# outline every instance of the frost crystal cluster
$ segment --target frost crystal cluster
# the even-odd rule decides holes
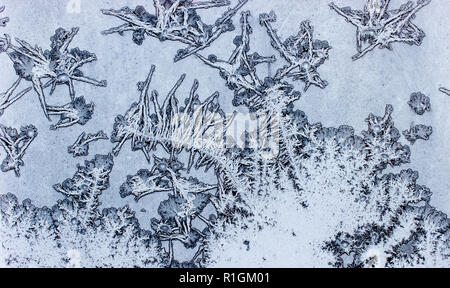
[[[164,253],[158,240],[151,232],[141,229],[138,222],[133,213],[127,206],[120,208],[106,208],[99,210],[100,203],[98,199],[102,192],[109,187],[109,174],[113,166],[113,157],[109,155],[96,155],[92,161],[86,161],[84,166],[79,165],[77,171],[72,178],[68,178],[60,184],[54,185],[54,189],[63,194],[64,198],[60,200],[51,208],[34,206],[29,199],[18,203],[17,197],[10,193],[0,196],[1,227],[0,232],[2,242],[1,255],[7,255],[2,260],[2,266],[23,267],[142,267],[159,267],[163,264]]]
[[[154,14],[149,13],[143,6],[138,6],[134,9],[127,7],[118,10],[110,9],[103,9],[102,13],[106,15],[113,16],[121,20],[126,23],[103,32],[104,35],[119,33],[121,36],[124,32],[133,31],[133,42],[141,46],[146,36],[158,38],[161,42],[167,40],[180,42],[188,45],[186,48],[179,50],[175,57],[175,61],[183,59],[195,53],[208,47],[223,33],[234,30],[231,19],[236,13],[248,0],[240,0],[236,6],[227,10],[221,17],[216,20],[214,24],[205,24],[197,13],[198,9],[207,9],[217,7],[228,6],[232,3],[228,0],[214,0],[204,1],[182,0],[153,0]]]
[[[83,51],[78,48],[69,49],[70,44],[79,31],[79,28],[73,28],[69,31],[59,27],[51,38],[51,50],[44,50],[37,46],[34,47],[25,41],[16,38],[17,46],[11,43],[10,35],[0,38],[0,52],[6,52],[13,63],[18,79],[6,93],[1,94],[0,103],[1,112],[10,106],[30,91],[34,90],[39,99],[40,105],[46,117],[50,120],[50,116],[55,115],[60,115],[61,119],[59,123],[50,127],[53,129],[70,126],[76,124],[84,125],[91,116],[93,108],[85,104],[85,101],[83,97],[76,98],[74,82],[84,82],[93,85],[102,87],[106,87],[106,80],[98,81],[85,75],[80,69],[86,64],[97,60],[96,55],[87,51]],[[60,107],[48,105],[46,97],[45,89],[50,88],[49,94],[52,95],[58,85],[67,85],[71,103]],[[26,88],[15,95],[14,94],[22,80],[24,80],[31,83],[31,87]]]
[[[305,112],[296,108],[302,95],[296,88],[299,82],[304,92],[327,88],[327,83],[318,72],[329,57],[330,43],[315,39],[311,22],[300,20],[298,32],[282,41],[276,27],[277,17],[274,12],[262,13],[256,20],[250,17],[250,11],[241,11],[240,30],[231,44],[231,56],[227,59],[203,53],[222,33],[235,30],[231,19],[247,1],[240,1],[210,25],[202,21],[196,10],[232,5],[230,1],[154,0],[154,15],[142,7],[102,10],[103,14],[116,17],[125,23],[103,34],[133,32],[133,42],[141,46],[146,36],[184,43],[187,47],[178,51],[175,61],[190,57],[203,64],[202,68],[216,70],[234,98],[228,99],[216,92],[206,98],[198,95],[200,83],[195,79],[189,91],[183,91],[184,73],[170,86],[166,84],[164,96],[151,86],[157,66],[151,65],[145,80],[137,84],[136,101],[115,117],[109,137],[102,130],[95,134],[82,133],[66,150],[76,158],[89,155],[89,143],[110,139],[107,155],[99,155],[78,165],[75,175],[52,187],[61,197],[52,208],[34,206],[29,198],[22,202],[12,193],[0,194],[0,266],[16,267],[164,267],[183,268],[208,267],[450,267],[450,218],[430,205],[431,190],[419,183],[419,172],[403,167],[411,161],[411,150],[404,142],[429,139],[433,128],[423,125],[413,125],[402,133],[393,125],[394,106],[387,104],[383,113],[370,113],[365,120],[367,128],[359,134],[350,126],[326,127],[320,123],[311,123]],[[92,116],[95,105],[74,94],[74,80],[105,87],[106,82],[86,77],[78,68],[97,59],[92,53],[67,48],[79,29],[60,30],[52,37],[51,51],[44,51],[18,39],[19,46],[12,45],[8,35],[0,39],[1,48],[13,60],[19,79],[1,98],[3,110],[32,89],[37,92],[45,115],[61,117],[52,129],[85,124]],[[357,27],[357,60],[376,47],[388,48],[393,41],[419,45],[425,34],[411,22],[415,13],[431,1],[409,2],[396,10],[388,10],[389,0],[369,0],[363,12],[330,4],[333,9]],[[1,166],[3,171],[14,170],[18,175],[24,153],[37,134],[35,126],[26,126],[19,131],[1,126],[0,140],[8,155]],[[140,202],[153,201],[149,227],[143,228],[130,207],[104,208],[98,199],[104,193],[116,193],[126,200]],[[144,167],[133,167],[121,181],[119,191],[107,191],[114,162],[132,161],[127,149],[146,161]],[[47,105],[43,90],[67,84],[71,101],[62,106]],[[251,51],[250,44],[254,27],[266,30],[270,42],[266,46],[282,57]],[[419,116],[431,110],[429,98],[419,92],[412,94],[408,104]],[[224,110],[223,102],[228,100],[243,113]],[[22,79],[32,83],[31,87],[14,94]],[[272,65],[278,69],[273,75],[269,72]]]
[[[367,0],[366,4],[363,10],[354,10],[349,7],[341,8],[330,2],[330,8],[336,12],[357,28],[356,37],[356,43],[357,53],[351,58],[355,60],[359,59],[377,47],[381,49],[386,48],[392,51],[392,43],[399,42],[406,43],[410,45],[420,45],[426,34],[411,21],[419,10],[430,3],[432,0],[418,0],[415,5],[413,1],[409,1],[405,4],[401,5],[399,9],[389,10],[388,8],[390,0]]]
[[[23,127],[18,131],[14,128],[4,126],[0,123],[0,143],[7,155],[0,166],[2,172],[14,171],[17,177],[21,176],[20,175],[20,166],[24,166],[24,163],[22,159],[24,157],[25,153],[29,146],[37,136],[37,131],[36,126],[30,125]]]

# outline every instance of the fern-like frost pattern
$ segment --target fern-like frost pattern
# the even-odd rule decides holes
[[[123,114],[116,116],[109,137],[102,130],[94,134],[83,132],[66,151],[74,157],[89,156],[89,145],[96,141],[109,139],[112,147],[106,155],[99,155],[78,165],[73,176],[52,187],[62,197],[51,207],[37,207],[28,198],[21,203],[13,193],[0,195],[0,265],[10,267],[168,267],[176,268],[221,267],[448,267],[450,263],[450,219],[430,204],[431,190],[419,183],[419,172],[402,167],[411,162],[411,148],[401,141],[429,140],[433,131],[431,126],[412,124],[409,130],[401,132],[394,125],[394,107],[388,104],[381,113],[370,113],[365,120],[367,127],[359,134],[352,126],[326,127],[321,123],[311,123],[305,112],[296,108],[303,94],[295,89],[299,81],[305,94],[317,88],[326,89],[329,83],[319,74],[319,68],[327,62],[331,49],[328,41],[315,39],[311,21],[299,21],[299,32],[282,41],[275,12],[263,13],[253,21],[250,11],[240,11],[240,30],[233,41],[231,56],[227,59],[203,54],[222,34],[236,30],[232,19],[248,1],[210,0],[153,0],[154,14],[142,7],[101,10],[102,14],[120,19],[122,25],[103,31],[105,35],[131,32],[133,42],[142,46],[146,37],[186,44],[175,56],[175,62],[190,57],[216,71],[232,94],[232,105],[248,111],[248,118],[242,120],[238,112],[226,113],[220,104],[218,91],[205,98],[198,96],[200,81],[194,80],[190,91],[180,91],[187,74],[181,74],[163,96],[151,86],[157,66],[151,65],[145,80],[137,83],[136,99]],[[84,125],[92,118],[95,105],[75,93],[74,83],[83,82],[103,88],[107,83],[88,77],[80,70],[83,65],[97,60],[95,53],[68,48],[79,29],[66,30],[59,28],[51,39],[51,50],[44,50],[19,39],[13,45],[9,35],[0,38],[0,51],[10,56],[19,79],[4,93],[0,94],[0,114],[32,90],[37,93],[44,116],[60,118],[49,128],[56,130],[77,124]],[[391,49],[391,43],[398,42],[420,45],[426,34],[412,22],[415,13],[432,1],[428,0],[411,1],[394,10],[388,9],[389,0],[369,0],[362,11],[330,4],[331,8],[357,28],[357,60],[377,47]],[[37,128],[30,124],[18,130],[0,124],[0,142],[7,155],[0,167],[3,172],[13,171],[19,176],[25,153],[37,135]],[[123,200],[163,199],[156,207],[147,230],[142,227],[130,206],[104,208],[99,198],[105,193],[118,193]],[[123,156],[128,148],[148,164],[127,172],[118,191],[110,191],[110,175],[117,159]],[[270,45],[282,58],[249,51],[254,27],[259,27],[267,32]],[[418,116],[431,111],[430,97],[418,92],[411,94],[408,104]],[[48,105],[46,89],[52,94],[58,85],[67,86],[70,98],[66,105]],[[231,6],[212,24],[204,23],[196,10]],[[232,128],[240,121],[254,121],[257,125],[236,132]],[[284,62],[274,74],[259,68],[279,64],[278,59]],[[30,82],[31,86],[17,92],[22,81]],[[0,17],[0,26],[5,26],[9,19]],[[443,86],[439,91],[449,94]]]

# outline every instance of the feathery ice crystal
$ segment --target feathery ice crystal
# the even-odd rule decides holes
[[[327,85],[316,70],[328,57],[330,47],[326,41],[313,40],[310,22],[301,22],[299,33],[282,42],[272,27],[276,18],[274,12],[259,15],[260,24],[266,28],[273,46],[288,63],[273,75],[258,76],[256,65],[274,63],[275,57],[249,53],[251,28],[248,11],[241,14],[241,34],[234,39],[235,48],[229,60],[219,60],[214,54],[206,58],[197,52],[207,47],[222,33],[234,29],[230,19],[246,1],[242,1],[211,26],[204,24],[196,14],[195,9],[229,5],[229,1],[154,0],[156,15],[151,15],[139,6],[135,9],[103,10],[104,14],[116,16],[126,23],[105,33],[133,31],[133,40],[140,45],[145,35],[186,43],[189,47],[178,52],[176,61],[193,54],[209,66],[217,69],[234,95],[233,105],[245,105],[260,125],[255,130],[245,129],[240,136],[245,144],[240,146],[230,138],[227,129],[235,124],[236,113],[226,114],[219,105],[217,92],[202,101],[197,94],[199,84],[196,80],[184,101],[175,95],[185,78],[184,73],[161,102],[158,92],[149,90],[156,66],[151,67],[146,80],[138,83],[139,99],[124,114],[116,117],[110,141],[116,145],[110,155],[96,155],[94,159],[78,166],[74,176],[53,187],[65,197],[50,208],[37,208],[27,199],[21,205],[13,194],[0,195],[0,237],[7,240],[0,246],[4,266],[75,267],[323,267],[444,267],[450,265],[450,219],[430,205],[431,190],[418,184],[419,173],[410,169],[388,173],[388,168],[401,166],[410,162],[410,148],[400,142],[401,134],[393,123],[393,106],[387,105],[383,116],[371,114],[366,118],[367,129],[358,135],[351,126],[325,127],[320,123],[310,123],[305,113],[293,107],[301,95],[288,80],[305,81],[305,91],[312,85],[323,88]],[[131,141],[131,151],[140,151],[151,165],[127,176],[119,191],[121,198],[133,197],[136,201],[159,194],[168,196],[157,206],[158,217],[150,219],[152,232],[142,229],[129,207],[100,209],[99,197],[109,186],[109,177],[114,161],[127,141]],[[370,1],[364,12],[335,8],[350,20],[361,19],[360,37],[371,45],[387,36],[387,42],[359,51],[358,58],[377,46],[384,47],[398,37],[423,37],[410,21],[415,12],[430,1],[422,1],[415,7],[410,3],[395,11],[387,10],[388,1]],[[62,117],[54,128],[87,123],[95,107],[80,97],[62,107],[47,106],[48,114]],[[412,142],[430,137],[431,127],[417,125],[403,135]],[[73,154],[87,155],[90,137],[82,133],[73,147]],[[420,97],[410,105],[427,111],[427,100]],[[367,31],[376,21],[385,25],[373,33]],[[196,178],[194,172],[210,173],[212,177]],[[279,249],[280,242],[290,249]],[[181,260],[183,253],[190,260]]]
[[[416,5],[411,0],[405,4],[401,5],[399,9],[392,10],[388,10],[390,0],[368,0],[363,10],[353,10],[349,7],[338,8],[333,2],[328,6],[357,28],[356,37],[356,43],[357,53],[351,58],[355,60],[359,59],[377,47],[382,48],[392,49],[392,43],[400,42],[419,46],[426,35],[421,29],[411,22],[415,15],[420,9],[429,4],[432,0],[418,0]]]
[[[221,17],[217,19],[213,25],[205,24],[201,19],[196,10],[227,6],[232,3],[228,0],[209,0],[205,1],[183,0],[153,0],[155,14],[148,13],[143,6],[138,6],[134,9],[126,7],[119,10],[107,9],[102,10],[103,14],[116,17],[125,22],[125,23],[117,27],[112,28],[103,32],[104,35],[116,33],[122,34],[128,31],[133,31],[133,41],[138,45],[142,45],[146,35],[157,38],[161,41],[167,40],[180,42],[188,45],[186,48],[179,50],[175,58],[176,62],[208,47],[223,33],[234,30],[231,19],[237,12],[248,0],[240,0],[236,6],[227,10]]]
[[[109,139],[107,135],[102,131],[100,131],[95,134],[87,134],[84,132],[79,136],[75,142],[75,143],[68,147],[68,153],[73,155],[73,157],[89,156],[89,144],[92,142],[100,140],[107,140]]]
[[[202,258],[203,245],[199,244],[210,232],[215,215],[207,217],[201,214],[207,205],[224,208],[226,205],[224,197],[232,194],[231,187],[241,187],[242,183],[234,178],[238,176],[239,164],[233,162],[224,154],[223,140],[224,132],[230,119],[222,111],[216,101],[219,94],[215,93],[202,102],[196,92],[200,83],[195,80],[189,95],[184,101],[184,106],[179,106],[179,102],[175,94],[185,77],[183,74],[160,105],[158,92],[154,91],[150,93],[150,85],[155,68],[153,65],[145,82],[137,83],[141,95],[138,103],[134,103],[124,116],[120,115],[116,118],[111,139],[112,143],[118,143],[112,152],[117,156],[125,142],[131,140],[132,151],[142,151],[148,161],[153,163],[151,170],[145,169],[139,170],[136,175],[130,175],[120,189],[121,197],[133,196],[136,201],[146,196],[157,193],[170,193],[166,201],[161,202],[158,212],[162,219],[152,219],[152,228],[160,241],[168,243],[168,258],[165,264],[170,267],[186,266],[195,267]],[[203,183],[196,178],[188,175],[192,168],[209,170],[212,166],[218,178],[215,184]],[[199,248],[190,262],[180,262],[175,259],[174,241],[180,241],[186,249]],[[155,155],[159,146],[169,156],[161,158]],[[194,224],[197,219],[208,226],[205,228],[196,228]],[[184,152],[188,154],[187,164],[178,161]]]
[[[23,127],[18,131],[14,128],[10,128],[0,124],[0,143],[6,153],[7,154],[0,167],[1,167],[2,172],[7,172],[13,170],[18,178],[20,175],[20,166],[24,166],[24,163],[22,159],[24,157],[25,153],[29,146],[37,136],[38,133],[36,127],[30,125]]]
[[[59,116],[59,120],[57,123],[50,126],[50,130],[56,130],[60,128],[69,127],[73,125],[78,124],[83,126],[91,119],[93,114],[95,105],[91,102],[92,103],[87,104],[83,96],[77,97],[72,101],[62,106],[47,106],[48,114],[53,116]]]
[[[80,68],[86,64],[97,60],[96,55],[87,51],[83,51],[78,48],[69,49],[69,46],[79,30],[79,28],[73,28],[69,31],[59,28],[51,38],[51,50],[42,50],[39,46],[34,47],[22,40],[16,39],[19,46],[12,45],[9,35],[5,35],[5,38],[0,39],[4,44],[1,51],[6,52],[13,63],[17,74],[19,77],[12,87],[2,96],[0,104],[0,109],[4,110],[32,89],[37,93],[41,107],[46,117],[50,120],[52,109],[48,107],[44,90],[50,87],[50,96],[55,90],[56,86],[61,85],[67,85],[69,90],[70,100],[75,102],[75,93],[74,82],[82,82],[101,87],[106,87],[106,80],[98,81],[84,75]],[[22,79],[31,82],[32,86],[25,89],[13,97],[14,92],[18,87]]]
[[[65,198],[59,201],[51,208],[34,206],[28,198],[20,204],[13,194],[0,195],[0,232],[2,243],[0,247],[1,255],[6,255],[2,260],[1,266],[20,267],[160,267],[164,257],[164,253],[159,242],[151,232],[141,229],[132,211],[126,206],[122,208],[106,208],[101,211],[97,208],[101,205],[98,199],[102,192],[109,187],[109,174],[113,166],[113,155],[96,155],[92,161],[86,161],[84,166],[79,165],[76,174],[62,183],[54,186],[55,190],[63,194]]]
[[[295,80],[299,80],[305,82],[304,92],[308,89],[310,85],[315,85],[321,88],[327,87],[327,82],[321,79],[317,71],[318,67],[323,64],[328,57],[330,47],[327,41],[313,40],[313,28],[309,21],[303,21],[300,25],[300,30],[297,36],[291,36],[283,43],[278,36],[272,26],[270,22],[276,22],[276,16],[273,11],[268,14],[260,14],[260,24],[265,26],[270,37],[272,45],[289,64],[277,71],[274,80],[280,80],[286,76],[291,77]]]
[[[185,107],[179,107],[175,94],[185,77],[184,73],[167,95],[161,106],[159,99],[159,93],[156,91],[152,91],[150,96],[150,86],[153,74],[156,66],[152,66],[147,78],[145,82],[138,82],[138,89],[140,93],[140,97],[138,103],[133,103],[129,110],[123,116],[119,114],[116,118],[111,138],[111,142],[118,143],[113,150],[114,155],[118,155],[123,146],[126,141],[131,140],[131,146],[133,151],[139,150],[143,152],[147,160],[151,162],[150,152],[156,148],[159,143],[166,152],[177,152],[185,148],[189,150],[193,156],[197,147],[206,147],[206,145],[214,145],[214,141],[206,136],[208,128],[221,124],[225,121],[223,113],[217,103],[217,97],[219,96],[217,92],[207,98],[204,102],[201,103],[196,92],[199,82],[195,80],[189,96],[185,101]],[[208,147],[210,150],[216,147]],[[204,144],[203,141],[210,141]]]
[[[319,124],[309,124],[303,113],[297,113],[299,129],[295,136],[296,140],[290,147],[296,151],[296,171],[274,163],[264,163],[256,154],[248,158],[254,159],[249,170],[259,172],[251,174],[251,189],[239,194],[249,209],[251,215],[236,216],[234,221],[219,221],[205,247],[204,265],[219,267],[325,267],[330,264],[336,267],[390,267],[449,266],[449,235],[450,221],[446,215],[435,210],[429,203],[431,192],[427,188],[417,184],[418,173],[409,169],[396,174],[383,172],[388,165],[399,166],[410,161],[410,149],[398,143],[400,136],[391,119],[392,107],[387,105],[386,114],[382,117],[371,114],[367,119],[368,129],[360,135],[355,135],[352,127],[346,126],[326,128]],[[298,185],[292,186],[291,177],[296,177]],[[281,242],[290,249],[278,249]],[[279,161],[286,156],[280,155]],[[315,231],[310,234],[304,231]]]

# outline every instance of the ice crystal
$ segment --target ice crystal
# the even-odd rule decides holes
[[[218,208],[218,213],[224,213],[226,205],[223,198],[246,185],[239,178],[241,163],[232,161],[231,156],[225,154],[224,132],[231,118],[225,115],[216,102],[219,93],[215,93],[202,102],[196,92],[200,83],[195,80],[189,95],[184,101],[184,106],[180,105],[175,93],[184,79],[183,74],[160,105],[158,92],[154,91],[150,94],[150,83],[155,69],[153,65],[146,81],[138,83],[138,89],[141,94],[139,102],[133,104],[124,116],[119,115],[116,119],[111,139],[112,143],[118,143],[112,152],[117,156],[126,141],[131,140],[132,151],[142,151],[149,162],[153,161],[153,166],[150,170],[144,169],[139,170],[136,175],[130,175],[120,189],[121,197],[133,196],[136,201],[146,196],[156,193],[170,193],[168,200],[162,202],[158,210],[161,219],[152,219],[152,228],[161,241],[168,242],[169,252],[167,266],[174,267],[180,263],[175,259],[174,242],[179,241],[188,249],[199,248],[189,265],[198,265],[194,263],[201,253],[203,246],[198,244],[209,232],[193,226],[195,218],[211,227],[212,223],[201,213],[208,203]],[[196,178],[188,175],[192,169],[210,169],[212,166],[218,178],[216,184],[204,183]],[[161,158],[155,155],[158,146],[169,156]],[[187,163],[180,162],[179,157],[187,152]]]
[[[23,158],[27,149],[28,149],[30,145],[37,136],[38,133],[36,127],[32,125],[30,125],[23,127],[18,131],[14,128],[10,128],[0,124],[0,143],[6,153],[7,154],[0,167],[1,167],[2,172],[7,172],[13,170],[18,178],[20,175],[20,166],[24,166]]]
[[[248,22],[249,10],[241,14],[241,22],[242,30],[241,35],[236,37],[234,41],[236,47],[232,54],[228,60],[219,60],[214,54],[206,58],[198,54],[195,55],[207,65],[219,70],[221,77],[227,81],[227,86],[234,90],[238,93],[242,90],[248,90],[256,94],[261,94],[264,87],[262,81],[257,77],[255,68],[258,64],[275,62],[275,57],[262,57],[256,53],[249,55],[250,34],[252,33],[252,28]]]
[[[449,96],[450,96],[450,90],[443,87],[440,87],[439,90],[441,92]]]
[[[151,171],[147,170],[141,170],[134,176],[128,176],[126,182],[121,186],[120,193],[122,197],[133,195],[137,201],[143,197],[155,193],[164,193],[171,192],[168,199],[160,203],[158,210],[161,219],[152,218],[152,227],[161,241],[168,241],[169,249],[169,254],[168,265],[173,266],[176,260],[174,259],[173,242],[180,241],[186,248],[190,249],[195,248],[200,240],[205,237],[205,233],[193,226],[193,221],[197,218],[210,225],[210,221],[201,215],[205,208],[210,202],[212,195],[207,192],[217,189],[217,185],[211,185],[204,183],[193,177],[185,178],[180,173],[183,168],[178,161],[167,159],[158,159]]]
[[[87,51],[83,51],[78,48],[69,49],[70,44],[79,31],[79,28],[73,28],[69,31],[59,28],[51,38],[51,49],[43,51],[39,46],[34,47],[22,40],[16,39],[18,46],[12,44],[8,35],[0,39],[4,44],[2,50],[6,52],[13,63],[17,74],[19,78],[10,89],[6,93],[2,95],[1,109],[4,110],[32,89],[37,93],[41,107],[46,117],[50,120],[51,109],[48,107],[44,90],[50,87],[50,95],[54,92],[56,87],[60,85],[67,85],[71,101],[75,101],[75,91],[74,82],[84,82],[93,85],[102,87],[106,87],[106,80],[98,81],[87,76],[79,69],[86,64],[97,60],[96,55]],[[17,88],[22,79],[31,82],[32,86],[20,92],[16,96],[12,96]]]
[[[85,125],[92,117],[94,110],[95,105],[92,103],[87,104],[83,96],[77,97],[72,101],[62,106],[47,106],[48,114],[60,117],[58,122],[50,126],[50,130],[56,130],[62,128],[69,127],[76,124]]]
[[[410,129],[403,131],[402,133],[407,140],[412,144],[413,144],[419,139],[425,140],[429,140],[429,138],[433,131],[432,127],[420,124],[416,125],[412,124],[411,125]]]
[[[215,125],[221,125],[226,119],[217,102],[218,92],[215,93],[201,103],[196,93],[199,83],[195,80],[189,96],[185,101],[185,107],[179,107],[175,94],[185,77],[184,73],[167,95],[161,106],[158,91],[152,91],[150,97],[150,83],[156,66],[152,66],[151,70],[145,82],[137,83],[140,94],[139,102],[133,104],[125,114],[116,117],[111,139],[112,143],[118,143],[113,150],[114,155],[118,155],[126,141],[131,140],[131,146],[133,151],[141,150],[149,162],[151,161],[150,153],[159,145],[167,152],[172,153],[185,149],[191,152],[191,158],[198,150],[205,149],[213,150],[223,142],[207,137]],[[214,135],[220,139],[221,135]]]
[[[328,57],[331,48],[327,41],[313,40],[313,28],[309,21],[303,21],[300,25],[300,30],[297,35],[288,37],[283,43],[272,26],[270,22],[276,22],[276,16],[273,11],[268,14],[261,14],[259,18],[261,25],[265,26],[270,37],[272,45],[289,64],[278,70],[273,79],[279,80],[285,77],[291,77],[295,80],[299,80],[305,82],[305,92],[311,85],[315,85],[321,88],[327,87],[327,82],[321,79],[317,70],[319,66],[323,64]]]
[[[4,256],[2,265],[6,265],[10,267],[161,267],[162,260],[164,253],[160,246],[160,242],[148,231],[141,229],[132,211],[126,206],[122,208],[106,208],[99,212],[99,195],[109,187],[109,177],[113,164],[113,157],[109,155],[96,155],[93,160],[85,162],[85,166],[79,165],[74,177],[66,180],[61,184],[55,185],[55,189],[65,195],[64,199],[59,201],[51,208],[34,206],[28,198],[20,204],[13,194],[0,195],[0,234],[2,238],[1,255]]]
[[[68,152],[69,154],[73,154],[73,157],[88,156],[89,152],[89,144],[92,142],[97,141],[103,139],[103,140],[107,140],[109,139],[107,135],[102,131],[100,131],[95,134],[87,134],[84,132],[79,136],[75,142],[75,143],[68,147]]]
[[[103,14],[116,17],[125,22],[124,24],[107,30],[102,33],[105,35],[116,33],[121,35],[125,32],[129,31],[133,31],[133,40],[137,45],[141,45],[147,36],[158,38],[161,42],[167,40],[180,42],[189,46],[179,51],[175,57],[176,62],[208,47],[223,33],[234,30],[231,19],[237,12],[248,0],[240,0],[236,6],[227,10],[221,17],[217,19],[213,25],[205,24],[195,10],[226,6],[228,6],[232,3],[228,0],[209,0],[205,1],[183,0],[153,0],[155,14],[148,13],[143,6],[138,6],[134,9],[126,7],[119,10],[107,9],[102,10]]]
[[[426,111],[430,111],[431,109],[430,98],[426,96],[420,92],[416,92],[411,94],[410,99],[407,104],[414,110],[416,114],[421,115],[423,115]]]
[[[5,27],[9,21],[9,18],[7,17],[2,17],[4,18],[0,18],[0,27]],[[5,6],[0,6],[0,13],[4,12],[5,8]]]
[[[416,4],[409,0],[406,4],[401,5],[399,9],[389,10],[388,7],[391,0],[368,0],[363,10],[354,10],[349,7],[341,8],[330,2],[330,8],[336,12],[357,28],[356,37],[356,43],[357,53],[351,58],[355,60],[359,59],[377,47],[382,48],[392,49],[392,43],[399,42],[419,46],[426,34],[411,21],[419,10],[430,3],[432,0],[418,0]]]

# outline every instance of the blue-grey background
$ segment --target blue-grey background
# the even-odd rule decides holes
[[[419,182],[433,190],[432,204],[448,214],[450,210],[450,117],[450,97],[438,91],[439,86],[450,87],[450,2],[446,0],[433,0],[431,4],[420,11],[414,21],[427,35],[421,47],[395,44],[393,51],[377,49],[355,63],[350,59],[355,52],[355,28],[328,8],[328,0],[252,0],[243,8],[252,11],[252,50],[264,55],[280,55],[271,46],[264,28],[258,25],[258,14],[274,10],[280,19],[275,25],[283,39],[297,33],[300,21],[309,19],[314,27],[316,39],[329,40],[332,47],[329,60],[318,69],[322,77],[330,83],[324,90],[312,86],[295,105],[305,111],[312,122],[321,122],[326,126],[352,125],[358,132],[366,128],[364,120],[370,112],[383,116],[385,104],[392,104],[395,110],[393,117],[397,128],[401,130],[409,128],[411,122],[433,126],[433,134],[430,141],[418,141],[412,148],[411,164],[403,165],[401,169],[412,168],[420,172]],[[98,0],[92,1],[80,0],[80,10],[66,7],[70,0],[0,0],[0,5],[7,5],[3,15],[11,17],[8,26],[0,31],[48,49],[50,44],[50,37],[58,27],[68,28],[77,26],[81,28],[72,45],[96,53],[99,61],[82,67],[86,75],[108,80],[108,88],[102,88],[76,83],[77,96],[83,95],[88,102],[96,102],[94,118],[84,126],[74,126],[56,131],[49,131],[50,123],[44,118],[36,94],[30,93],[8,109],[0,119],[1,124],[17,127],[32,123],[39,129],[39,134],[26,153],[20,179],[14,173],[0,174],[0,193],[14,192],[21,200],[29,198],[39,205],[53,205],[60,195],[52,189],[52,185],[72,176],[77,166],[85,158],[74,158],[67,153],[67,147],[73,143],[81,132],[94,133],[101,129],[110,135],[115,116],[124,113],[138,97],[136,83],[145,79],[152,63],[158,66],[151,86],[165,96],[182,72],[188,75],[179,90],[178,96],[186,97],[195,78],[200,82],[199,95],[205,98],[217,90],[221,93],[220,101],[224,110],[229,112],[235,109],[231,104],[232,95],[217,72],[202,64],[194,57],[173,64],[172,59],[178,49],[183,47],[181,43],[162,42],[149,37],[141,47],[132,43],[130,34],[101,36],[102,30],[121,24],[117,19],[100,14],[100,9],[142,5],[152,12],[152,0],[114,1]],[[147,197],[136,203],[130,198],[120,199],[119,188],[128,175],[148,166],[142,153],[131,153],[128,142],[115,160],[115,166],[111,175],[111,186],[100,198],[105,207],[129,205],[136,211],[147,210],[136,214],[146,228],[164,195]],[[431,97],[432,111],[422,116],[415,115],[407,104],[410,93],[420,91]],[[202,54],[214,53],[221,57],[228,57],[234,47],[232,40],[238,31],[225,34]],[[7,55],[0,54],[0,90],[5,91],[17,78]],[[67,88],[59,86],[53,96],[47,97],[49,104],[65,104],[69,99]],[[89,159],[97,153],[108,153],[113,146],[109,141],[91,143]],[[201,12],[205,22],[212,23],[225,9],[219,8]],[[337,5],[361,9],[366,1],[352,0],[334,0]],[[390,8],[397,8],[404,0],[392,0]],[[297,87],[300,91],[304,87],[300,82]],[[233,22],[239,24],[237,15]]]

